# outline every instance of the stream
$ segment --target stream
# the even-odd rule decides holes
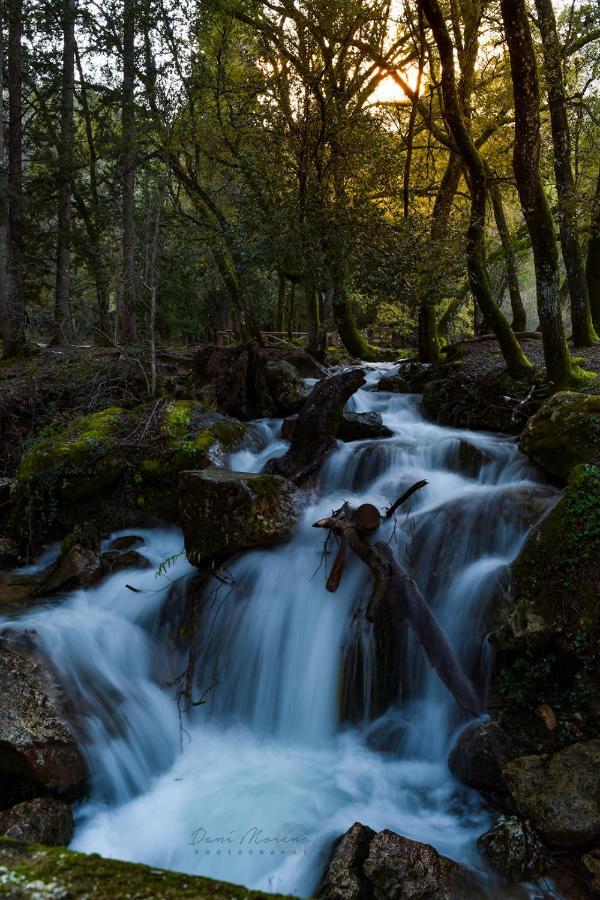
[[[370,581],[364,565],[349,558],[338,593],[328,593],[324,585],[333,557],[322,563],[323,533],[311,525],[347,501],[386,508],[409,484],[424,478],[429,482],[381,533],[412,573],[468,674],[483,693],[492,662],[485,641],[485,613],[500,571],[517,556],[528,529],[514,513],[516,494],[540,483],[511,438],[435,426],[422,417],[420,397],[361,390],[348,403],[349,410],[379,411],[394,437],[340,444],[321,470],[318,498],[312,497],[293,540],[274,549],[251,551],[229,562],[227,583],[214,582],[206,589],[195,698],[204,702],[180,719],[172,683],[186,665],[164,607],[178,608],[194,570],[182,554],[182,536],[178,529],[135,530],[145,541],[139,549],[153,568],[116,572],[91,589],[73,591],[59,602],[42,603],[4,626],[36,629],[41,647],[52,662],[78,714],[92,780],[91,797],[77,806],[73,849],[236,882],[261,890],[307,896],[317,888],[333,841],[357,821],[434,845],[439,852],[482,871],[474,841],[492,822],[478,795],[459,785],[447,769],[448,751],[466,721],[409,632],[405,639],[396,703],[379,718],[371,707],[378,660],[372,630],[363,619]],[[281,420],[261,420],[254,427],[262,436],[262,448],[232,454],[228,466],[238,471],[259,472],[269,458],[284,453],[288,443],[278,438]],[[356,648],[351,688],[354,721],[340,724],[340,675],[349,642]],[[475,469],[464,464],[464,440],[480,451]],[[381,365],[367,367],[367,389],[390,369]]]

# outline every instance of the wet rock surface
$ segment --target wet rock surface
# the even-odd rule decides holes
[[[551,846],[563,848],[574,848],[589,846],[600,837],[600,739],[587,742],[576,743],[551,756],[529,756],[514,760],[504,767],[503,775],[516,807],[520,814],[531,821],[544,840]]]
[[[201,566],[209,565],[213,560],[221,560],[234,553],[257,547],[269,547],[290,537],[296,527],[301,507],[301,494],[288,480],[280,476],[239,473],[212,468],[199,471],[181,472],[179,479],[180,517],[184,532],[186,552],[190,561]]]
[[[542,874],[548,863],[547,854],[538,834],[529,823],[514,816],[501,816],[494,825],[477,840],[477,848],[491,868],[498,874],[512,882],[519,882],[537,879]]]
[[[54,796],[72,799],[82,796],[86,788],[87,770],[72,732],[66,722],[64,711],[67,705],[62,691],[48,666],[32,654],[36,634],[24,634],[19,644],[15,638],[4,637],[0,639],[0,735],[0,786],[0,807],[10,806],[12,797],[26,796],[30,786]],[[14,789],[13,796],[7,786],[10,781]]]
[[[576,466],[590,461],[594,455],[600,451],[600,395],[584,395],[572,392],[560,392],[548,399],[539,410],[528,421],[520,437],[519,449],[546,473],[564,481]]]
[[[65,802],[47,797],[30,800],[17,805],[4,812],[0,812],[0,834],[19,841],[26,841],[53,846],[67,846],[73,836],[74,822],[71,807]]]
[[[415,898],[435,898],[439,900],[450,900],[486,897],[486,893],[475,875],[463,866],[441,855],[431,846],[410,840],[388,830],[376,832],[360,823],[356,823],[336,844],[318,894],[323,900],[407,900]]]
[[[337,438],[345,442],[349,442],[357,440],[379,439],[393,436],[392,431],[384,425],[381,414],[377,412],[359,413],[344,412],[341,418],[337,432]],[[281,436],[288,440],[292,439],[298,419],[298,414],[284,419],[281,430]]]

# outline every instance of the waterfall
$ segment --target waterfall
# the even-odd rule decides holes
[[[368,368],[368,383],[348,404],[354,411],[379,411],[393,438],[340,444],[322,468],[318,495],[312,496],[293,540],[272,550],[249,552],[229,562],[230,584],[210,583],[204,593],[195,695],[206,701],[180,720],[172,684],[185,665],[171,614],[194,571],[180,554],[183,540],[178,529],[135,530],[145,542],[138,550],[152,562],[152,570],[117,572],[90,590],[75,590],[59,602],[44,603],[2,626],[34,629],[75,707],[92,776],[91,796],[77,807],[74,849],[240,882],[254,888],[306,896],[317,887],[332,841],[358,820],[376,829],[390,828],[470,866],[480,866],[473,842],[489,820],[476,794],[456,784],[445,764],[452,740],[465,721],[409,631],[403,638],[401,664],[391,683],[391,706],[385,711],[373,707],[374,683],[383,675],[378,642],[363,614],[369,591],[369,574],[360,562],[349,559],[338,593],[327,593],[324,578],[333,558],[322,559],[323,533],[311,525],[345,502],[371,502],[384,510],[410,483],[425,478],[429,484],[381,531],[403,564],[409,567],[466,671],[484,692],[490,664],[485,642],[486,610],[499,574],[516,556],[531,523],[519,515],[519,495],[537,486],[536,476],[509,438],[441,427],[424,420],[418,397],[369,391],[386,367]],[[285,452],[277,421],[256,422],[257,448],[232,455],[232,469],[260,472],[268,458]],[[464,464],[465,442],[477,464]]]

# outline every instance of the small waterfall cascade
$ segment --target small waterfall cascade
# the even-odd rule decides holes
[[[418,396],[370,391],[387,367],[368,368],[367,383],[347,404],[355,412],[379,411],[393,437],[340,444],[321,470],[318,495],[312,496],[293,540],[274,549],[250,551],[228,563],[229,583],[211,583],[204,591],[195,695],[206,701],[181,718],[172,686],[187,663],[175,635],[177,615],[194,572],[182,553],[182,534],[176,529],[135,530],[145,540],[139,551],[152,563],[152,569],[119,571],[91,589],[77,591],[1,623],[6,629],[34,629],[41,648],[51,660],[77,713],[92,778],[91,796],[79,805],[73,848],[242,883],[258,889],[307,896],[317,887],[332,841],[357,821],[428,843],[460,862],[480,868],[474,840],[489,824],[477,795],[456,784],[446,766],[449,748],[465,720],[408,630],[403,639],[401,658],[385,709],[373,706],[374,684],[381,675],[381,647],[364,617],[370,575],[360,562],[349,558],[337,594],[327,593],[324,582],[333,557],[322,558],[324,534],[311,525],[346,502],[371,502],[383,510],[412,483],[425,478],[428,483],[380,534],[411,571],[464,668],[483,692],[490,663],[485,641],[486,613],[500,572],[515,558],[532,523],[522,514],[523,498],[539,489],[539,479],[508,437],[440,427],[423,419]],[[279,437],[280,421],[255,422],[260,448],[232,454],[228,465],[237,471],[260,471],[269,458],[283,454],[288,444]]]

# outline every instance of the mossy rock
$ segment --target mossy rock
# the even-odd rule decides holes
[[[519,447],[533,462],[550,475],[565,481],[574,467],[580,464],[589,462],[594,454],[600,450],[600,395],[585,395],[573,392],[561,392],[554,395],[546,401],[537,413],[530,418],[520,438]]]
[[[278,475],[242,473],[215,468],[208,468],[201,471],[185,471],[179,475],[180,520],[184,531],[186,551],[189,561],[202,567],[208,566],[214,561],[220,561],[235,553],[258,547],[269,547],[290,537],[297,524],[303,497],[290,480]]]
[[[151,494],[167,490],[175,497],[175,478],[181,470],[223,463],[224,455],[241,447],[246,431],[245,424],[208,409],[197,401],[179,400],[153,404],[145,404],[130,410],[114,407],[76,419],[68,424],[44,429],[24,455],[17,475],[13,518],[16,531],[24,520],[30,522],[38,537],[60,519],[65,510],[118,492],[122,505],[144,508]],[[162,511],[159,497],[155,507]]]
[[[149,900],[153,898],[201,900],[255,900],[266,897],[275,900],[282,895],[266,894],[240,886],[197,876],[103,858],[96,854],[87,855],[60,848],[54,848],[0,838],[0,896],[41,900],[55,900],[59,898],[81,898],[85,900],[112,900],[117,897],[132,900]]]
[[[550,705],[562,723],[568,723],[570,731],[565,737],[572,740],[578,729],[590,735],[600,733],[600,710],[594,700],[599,689],[600,581],[600,466],[595,462],[575,467],[561,500],[531,533],[512,567],[509,591],[500,590],[494,605],[491,641],[499,652],[498,685],[500,692],[508,703],[534,711],[542,704]]]

